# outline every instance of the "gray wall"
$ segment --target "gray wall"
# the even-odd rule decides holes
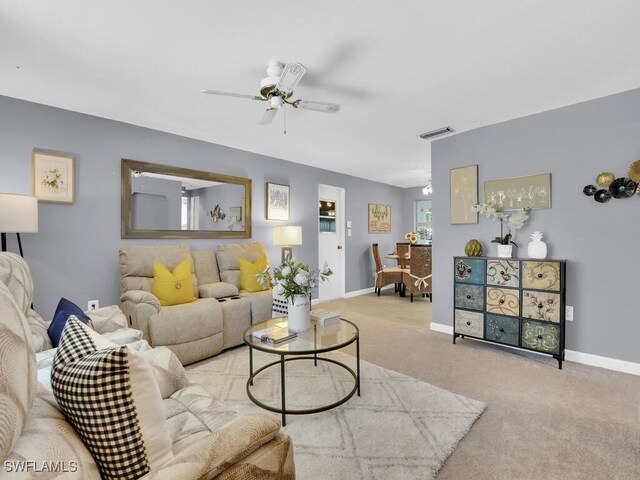
[[[517,256],[526,258],[526,248],[530,233],[537,229],[544,232],[549,249],[549,258],[567,259],[567,304],[575,307],[573,322],[567,322],[566,349],[640,363],[640,350],[637,345],[640,328],[638,309],[638,280],[640,233],[640,197],[600,204],[582,194],[585,185],[594,183],[597,173],[610,170],[617,176],[625,176],[630,163],[640,158],[640,89],[623,93],[478,129],[434,142],[432,146],[432,171],[435,189],[433,198],[434,218],[434,322],[452,326],[452,255],[463,255],[466,242],[472,238],[480,239],[487,250],[490,240],[499,234],[499,224],[483,217],[478,225],[449,225],[449,168],[479,164],[479,195],[482,200],[484,180],[552,172],[552,209],[534,211],[525,228],[517,231],[515,241],[521,245]]]
[[[132,215],[132,226],[136,229],[165,230],[181,230],[181,187],[179,181],[142,177],[133,177],[131,181],[132,199],[131,203]]]
[[[121,240],[120,235],[120,177],[121,157],[251,178],[253,182],[252,195],[252,213],[253,235],[251,240],[266,243],[272,264],[279,261],[279,247],[271,246],[271,227],[283,223],[265,220],[265,181],[291,185],[290,223],[303,225],[303,245],[295,247],[295,258],[317,265],[317,195],[319,183],[346,188],[346,220],[352,220],[352,236],[346,238],[346,292],[373,287],[373,264],[371,254],[371,243],[380,242],[382,251],[390,251],[405,232],[402,216],[404,204],[403,189],[247,152],[122,123],[0,96],[0,192],[30,194],[32,149],[75,155],[75,201],[74,205],[39,204],[39,233],[22,235],[25,255],[35,278],[35,308],[46,318],[50,318],[60,296],[66,296],[83,307],[89,299],[99,299],[102,305],[119,303],[118,247],[126,245],[187,244],[193,249],[214,249],[223,240]],[[367,206],[369,202],[390,204],[393,209],[393,234],[367,234]],[[14,235],[10,233],[8,246],[10,251],[18,251]],[[283,136],[282,141],[293,141]]]

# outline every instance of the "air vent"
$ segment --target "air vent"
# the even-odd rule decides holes
[[[456,131],[452,128],[453,127],[447,126],[442,128],[441,128],[428,132],[420,134],[419,137],[424,140],[432,139],[432,138],[443,135],[451,133]]]

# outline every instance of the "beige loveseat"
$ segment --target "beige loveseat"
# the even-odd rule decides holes
[[[0,253],[0,354],[0,462],[0,479],[31,478],[100,479],[99,471],[88,449],[62,414],[54,397],[36,378],[36,361],[33,344],[46,340],[47,331],[40,328],[42,320],[30,307],[32,299],[32,283],[29,269],[22,258],[10,253]],[[189,383],[182,365],[169,349],[159,348],[143,353],[153,370],[163,400],[167,427],[172,445],[172,457],[143,478],[160,479],[289,479],[295,478],[292,443],[289,437],[280,430],[280,422],[274,415],[263,413],[238,416],[233,407],[220,403],[200,386]],[[26,318],[39,320],[30,323]]]
[[[240,274],[238,258],[244,258],[253,262],[268,254],[262,243],[220,244],[216,251],[191,251],[186,245],[172,246],[138,246],[121,248],[119,254],[121,281],[121,299],[122,309],[133,327],[142,331],[145,339],[153,346],[166,346],[174,352],[183,364],[189,364],[217,354],[223,350],[243,343],[243,333],[250,325],[271,317],[272,303],[272,294],[270,290],[252,293],[240,291]],[[153,294],[153,261],[157,260],[171,271],[186,258],[191,258],[193,290],[197,301],[179,305],[161,307],[159,301]]]

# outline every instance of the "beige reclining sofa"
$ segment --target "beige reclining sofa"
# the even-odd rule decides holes
[[[2,252],[0,258],[0,336],[2,343],[0,350],[0,429],[0,479],[31,478],[100,479],[100,472],[90,452],[60,410],[53,394],[38,381],[34,345],[44,345],[48,340],[45,321],[31,308],[33,287],[30,271],[23,259],[15,254]],[[266,413],[238,415],[234,406],[221,403],[199,385],[189,383],[184,369],[175,355],[168,348],[156,348],[143,353],[151,366],[163,401],[167,428],[170,436],[172,455],[166,462],[142,477],[152,479],[216,479],[220,480],[243,479],[262,479],[287,480],[295,478],[292,440],[281,431],[279,419],[274,415]]]
[[[168,346],[185,365],[213,356],[228,348],[243,344],[243,332],[252,324],[270,318],[272,309],[272,291],[241,292],[239,258],[255,262],[268,253],[262,243],[220,244],[216,251],[191,251],[186,245],[172,246],[138,246],[121,248],[119,254],[122,308],[132,327],[142,331],[145,339],[153,346]],[[161,306],[159,300],[153,294],[153,263],[156,259],[171,271],[186,258],[191,258],[193,290],[196,301],[179,305]]]

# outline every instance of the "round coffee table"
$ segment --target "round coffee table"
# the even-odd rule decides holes
[[[359,329],[355,324],[342,318],[339,323],[320,328],[313,322],[310,329],[304,332],[298,332],[297,337],[278,344],[266,343],[253,336],[254,332],[278,325],[286,325],[287,317],[280,317],[261,322],[253,325],[244,332],[244,342],[249,346],[250,366],[250,375],[246,385],[246,390],[249,398],[257,405],[264,409],[282,414],[282,425],[286,426],[286,414],[296,415],[317,413],[332,409],[346,402],[356,393],[360,396]],[[316,367],[319,361],[332,363],[346,370],[354,377],[354,387],[344,397],[333,403],[309,409],[286,409],[285,378],[285,362],[311,359]],[[264,403],[255,398],[251,391],[254,379],[268,368],[280,365],[281,389],[281,404],[279,408]],[[337,350],[356,342],[356,371],[343,363],[334,359],[317,356],[319,354]],[[280,356],[279,360],[266,364],[253,372],[253,349]]]

